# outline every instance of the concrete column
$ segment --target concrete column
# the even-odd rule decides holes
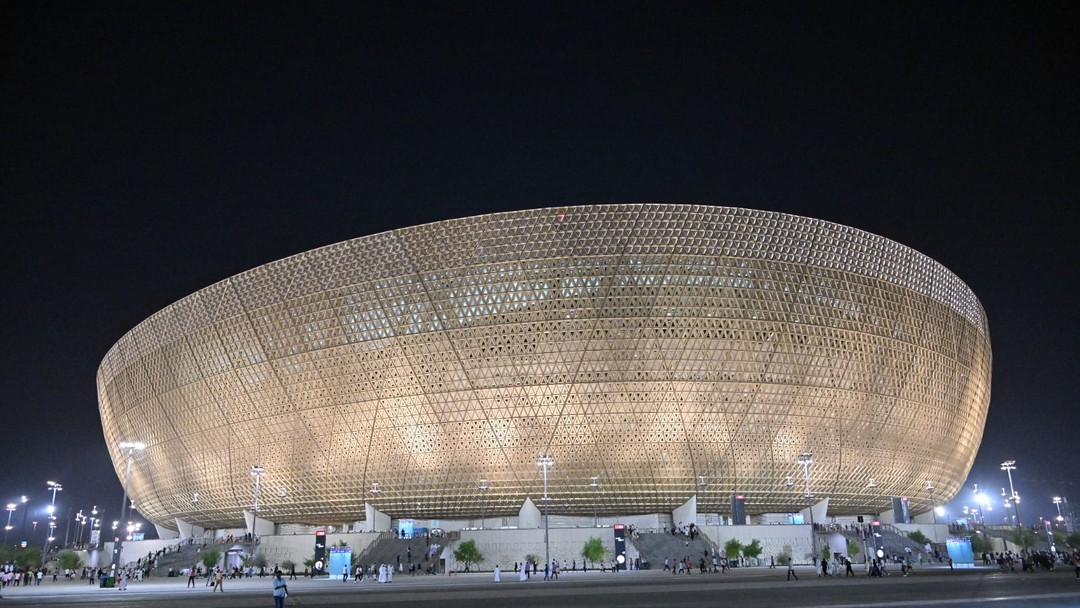
[[[825,498],[811,506],[813,510],[813,521],[817,524],[827,524],[827,511],[829,499],[830,498],[826,497]],[[809,509],[802,509],[801,512],[804,517],[804,521],[809,524],[810,518]]]
[[[262,518],[258,518],[253,522],[254,514],[250,511],[245,509],[243,512],[247,530],[253,530],[256,536],[267,535],[271,535],[275,534],[276,523]]]
[[[379,511],[370,503],[365,502],[365,514],[364,531],[368,532],[387,531],[391,529],[391,518],[386,514]]]
[[[165,528],[158,524],[154,524],[159,539],[173,539],[180,538],[180,533],[176,531]]]
[[[526,498],[519,512],[518,521],[518,527],[521,529],[540,528],[542,525],[542,513],[529,497]]]
[[[686,525],[692,523],[697,524],[697,497],[694,493],[687,502],[675,509],[672,513],[672,521],[677,525],[681,524]]]

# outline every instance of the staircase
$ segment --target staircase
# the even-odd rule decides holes
[[[432,563],[432,559],[437,559],[441,547],[436,552],[434,557],[428,556],[428,561],[424,561],[425,554],[430,550],[426,540],[422,538],[404,539],[397,538],[393,533],[385,533],[370,545],[355,559],[355,563],[362,564],[366,569],[369,565],[388,564],[393,565],[396,570],[399,560],[404,566],[404,571],[408,573],[409,555],[411,549],[411,561],[423,568],[429,567]],[[432,541],[432,546],[439,541]]]
[[[641,559],[648,562],[651,569],[662,569],[665,557],[670,562],[675,559],[680,559],[689,556],[694,569],[698,566],[700,559],[708,550],[710,557],[705,560],[711,566],[711,555],[717,550],[716,545],[706,536],[698,531],[693,541],[687,536],[681,534],[674,536],[665,532],[644,532],[629,541],[640,554]]]

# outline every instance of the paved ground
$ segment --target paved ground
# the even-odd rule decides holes
[[[808,568],[800,570],[801,581],[786,582],[784,569],[750,568],[726,575],[674,575],[660,571],[618,573],[563,573],[561,580],[546,583],[537,579],[519,583],[512,571],[497,585],[489,574],[411,577],[398,575],[392,584],[363,583],[302,579],[289,581],[290,596],[286,605],[319,607],[433,605],[442,608],[475,608],[479,605],[522,608],[590,606],[594,607],[640,608],[673,605],[695,608],[704,606],[846,608],[928,606],[1032,606],[1041,608],[1080,607],[1080,581],[1069,568],[1047,573],[1003,573],[988,569],[949,572],[945,569],[921,569],[908,578],[895,575],[883,579],[851,578],[817,578]],[[154,579],[130,584],[128,591],[101,589],[77,582],[45,582],[39,587],[5,589],[2,602],[9,605],[38,606],[155,606],[244,607],[273,606],[270,578],[225,581],[225,593],[212,593],[202,580],[195,589],[185,589],[186,579]]]

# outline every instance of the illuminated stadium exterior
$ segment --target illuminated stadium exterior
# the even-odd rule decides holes
[[[364,520],[365,503],[392,517],[462,519],[516,515],[527,497],[539,504],[544,491],[538,454],[555,458],[548,483],[553,515],[667,513],[696,496],[698,512],[727,514],[733,493],[744,494],[749,513],[784,513],[806,506],[798,454],[812,451],[811,484],[816,498],[828,497],[830,515],[881,512],[887,496],[907,496],[916,512],[957,494],[979,447],[990,398],[991,351],[985,313],[970,289],[942,265],[903,245],[850,227],[781,213],[694,205],[642,204],[539,209],[450,220],[367,236],[306,252],[225,279],[163,309],[122,337],[105,356],[96,378],[104,435],[122,482],[127,458],[114,446],[135,439],[148,447],[135,455],[129,494],[147,519],[173,528],[175,518],[209,528],[241,525],[252,504],[251,464],[264,466],[258,516],[274,522],[316,524]]]

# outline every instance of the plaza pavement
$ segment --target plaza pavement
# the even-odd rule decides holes
[[[817,577],[810,567],[796,568],[801,580],[787,582],[785,568],[740,568],[724,575],[706,574],[675,575],[659,570],[614,573],[594,572],[562,572],[558,582],[545,583],[541,576],[522,583],[512,571],[503,573],[502,583],[494,583],[491,572],[430,576],[396,575],[392,584],[335,579],[287,578],[290,592],[288,606],[391,606],[432,604],[442,607],[510,606],[517,608],[552,606],[608,606],[626,608],[666,605],[695,606],[737,605],[743,608],[758,606],[871,607],[938,606],[983,606],[987,601],[999,606],[1080,607],[1080,579],[1075,578],[1071,568],[1049,573],[1001,573],[995,568],[980,568],[950,572],[947,567],[923,567],[905,579],[897,573],[883,579],[860,577]],[[187,588],[187,577],[155,578],[130,583],[127,591],[90,586],[86,581],[43,581],[42,585],[4,589],[3,604],[34,606],[57,605],[82,606],[155,606],[245,607],[272,606],[271,577],[224,580],[224,593],[214,592],[199,578],[195,588]]]

